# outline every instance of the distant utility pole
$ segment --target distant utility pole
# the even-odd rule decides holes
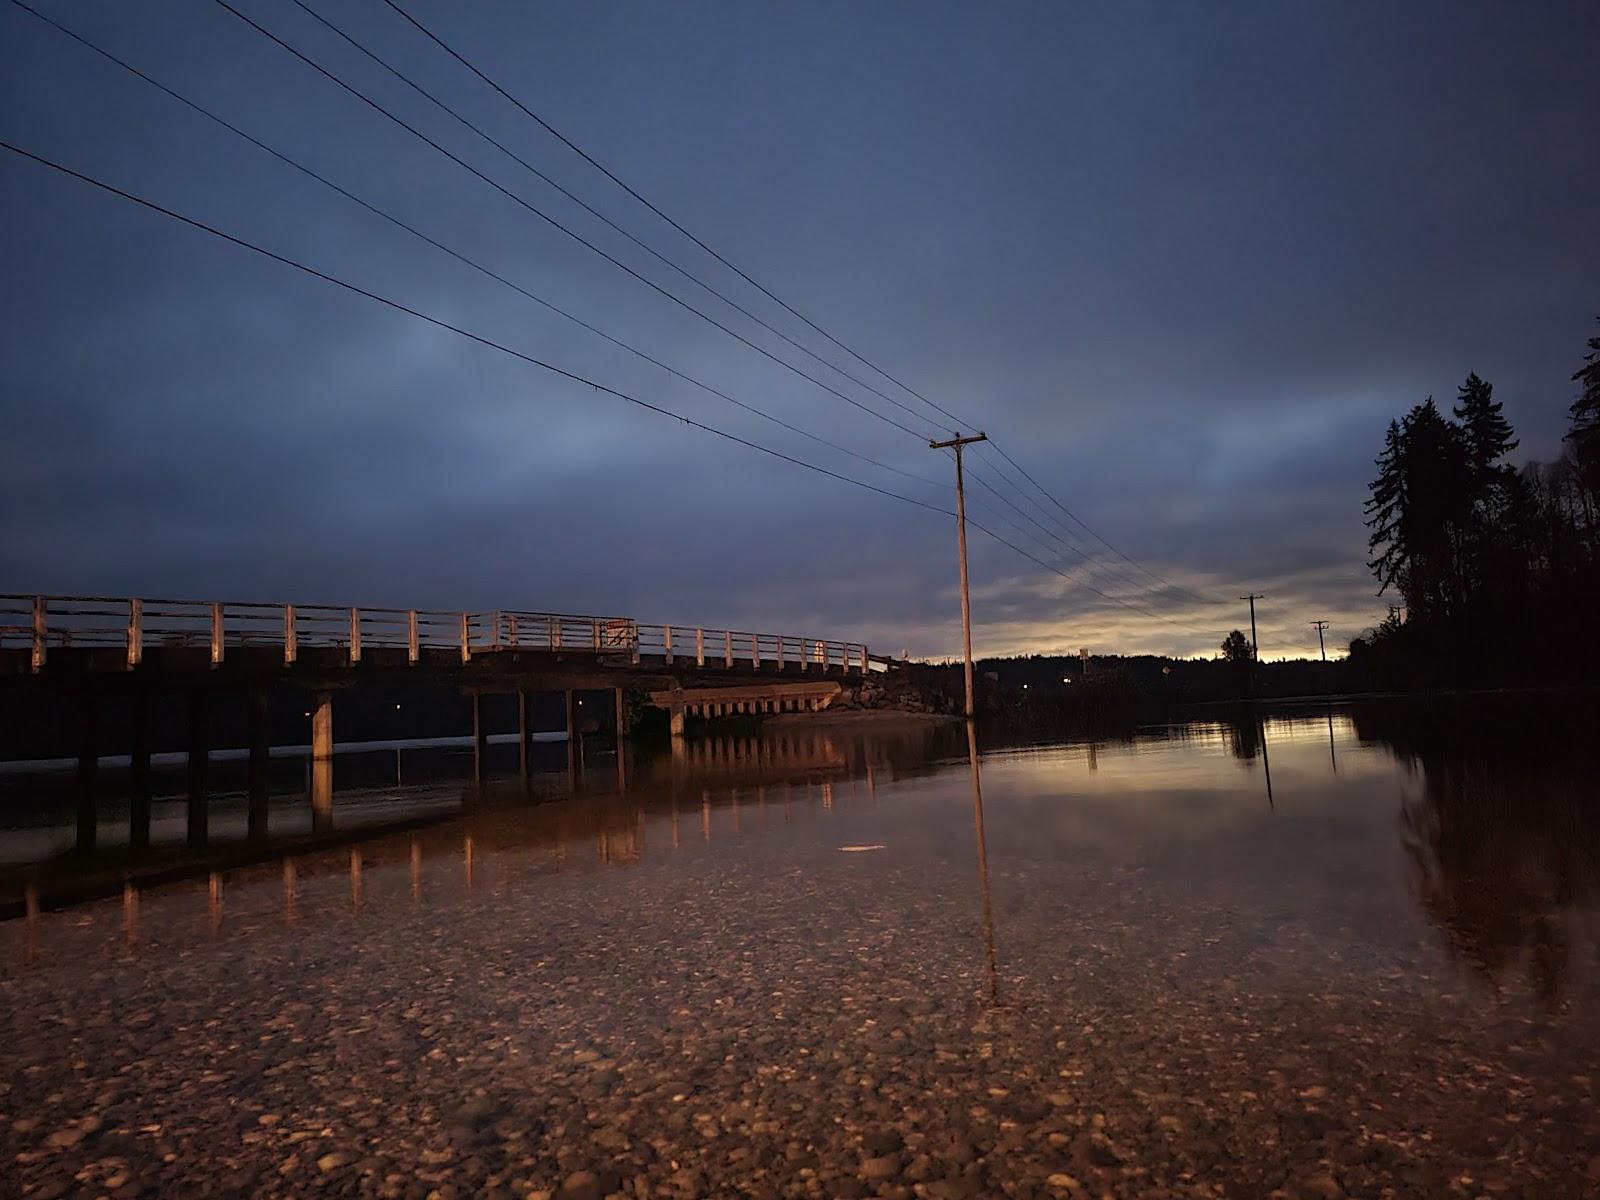
[[[1330,623],[1326,620],[1318,620],[1310,622],[1317,630],[1319,639],[1319,648],[1321,652],[1321,657],[1323,662],[1327,662],[1323,631],[1327,628]]]
[[[1258,660],[1259,656],[1256,629],[1256,622],[1254,605],[1256,600],[1266,598],[1261,594],[1252,593],[1239,599],[1249,601],[1250,608],[1251,632],[1251,647],[1253,660]]]
[[[975,714],[973,670],[964,495],[962,449],[964,445],[988,440],[985,433],[964,437],[958,432],[954,438],[944,441],[929,441],[930,449],[953,448],[956,468],[956,512],[957,516],[959,572],[964,645],[965,715],[970,721]]]

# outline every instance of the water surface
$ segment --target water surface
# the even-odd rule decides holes
[[[216,893],[201,880],[42,915],[28,966],[25,923],[0,926],[0,1031],[9,1053],[0,1093],[0,1145],[25,1189],[252,1195],[883,1196],[1592,1196],[1600,1182],[1600,1115],[1595,1094],[1600,1028],[1600,793],[1580,740],[1594,712],[1518,701],[1489,707],[1389,705],[1234,714],[1149,728],[1125,742],[984,747],[975,763],[964,730],[926,726],[883,733],[804,726],[629,758],[621,775],[596,772],[583,795],[540,804],[500,795],[429,827],[225,872]]]

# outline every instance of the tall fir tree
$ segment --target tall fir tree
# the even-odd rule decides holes
[[[1591,503],[1600,502],[1600,336],[1593,336],[1588,339],[1584,365],[1571,377],[1581,385],[1579,395],[1570,406],[1571,428],[1565,438],[1572,444],[1582,480]]]
[[[1367,518],[1365,523],[1372,531],[1368,540],[1368,549],[1376,555],[1368,564],[1379,582],[1379,596],[1392,586],[1401,589],[1407,550],[1402,537],[1401,518],[1406,506],[1405,449],[1402,428],[1398,421],[1391,420],[1386,431],[1384,449],[1376,461],[1378,476],[1369,484],[1370,494],[1365,507]]]
[[[1474,488],[1485,487],[1495,474],[1498,460],[1519,445],[1511,426],[1504,416],[1502,403],[1494,400],[1492,385],[1471,372],[1458,392],[1458,402],[1453,411],[1460,425]]]

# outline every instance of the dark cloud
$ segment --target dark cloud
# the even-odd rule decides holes
[[[1428,393],[1447,399],[1469,369],[1493,380],[1532,458],[1557,454],[1572,370],[1597,308],[1593,125],[1600,89],[1581,48],[1600,32],[1592,5],[800,6],[447,5],[413,0],[416,12],[563,129],[780,295],[1003,444],[1102,534],[1178,587],[1160,586],[1069,525],[1087,565],[975,485],[974,518],[1068,573],[1051,575],[978,535],[973,548],[980,649],[1210,650],[1245,614],[1233,596],[1261,590],[1264,653],[1306,653],[1319,615],[1342,641],[1383,612],[1365,569],[1360,504],[1385,421]],[[451,606],[544,607],[743,627],[860,634],[881,648],[943,654],[956,646],[952,522],[713,439],[9,159],[2,160],[1,556],[8,590],[154,592]],[[934,481],[905,480],[786,433],[621,352],[323,190],[8,6],[0,9],[0,125],[6,138],[550,361],[745,436],[941,506],[949,504],[949,462],[707,327],[400,132],[210,4],[55,5],[46,11],[398,216],[679,369],[843,445]],[[605,212],[727,291],[738,282],[475,84],[374,0],[313,3]],[[753,327],[438,114],[294,9],[254,1],[242,7],[585,237],[743,332]],[[904,415],[812,363],[838,389]],[[775,320],[774,306],[743,289],[738,300]],[[1015,501],[1046,524],[1059,512]]]

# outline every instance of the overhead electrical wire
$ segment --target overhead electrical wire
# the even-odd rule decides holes
[[[779,337],[868,391],[894,404],[914,418],[924,420],[905,405],[840,368],[778,330],[657,251],[642,240],[607,217],[483,130],[367,47],[352,35],[329,20],[301,0],[293,0],[298,7],[385,70],[540,179],[560,192],[588,212],[673,269]],[[743,337],[711,317],[632,269],[553,219],[548,215],[475,169],[439,144],[387,110],[341,78],[242,13],[226,0],[215,0],[220,6],[272,41],[337,84],[465,168],[509,196],[585,246],[636,278],[747,345],[857,408],[904,431],[920,437],[917,431],[908,429],[902,422],[842,393]],[[1052,541],[1064,541],[1073,548],[1069,551],[1089,562],[1094,562],[1094,558],[1077,547],[1069,535],[1062,539],[1067,530],[1057,522],[1060,533],[1048,533]],[[930,407],[954,419],[959,419],[882,371],[869,361],[862,359],[867,365],[920,399]],[[439,43],[444,49],[466,65],[498,91],[510,98],[504,91],[447,47]],[[1108,572],[1124,586],[1134,582],[1123,577],[1114,569]],[[920,476],[894,468],[889,468],[897,473],[926,482],[931,482]],[[422,27],[397,6],[392,6],[415,25]],[[991,490],[1016,511],[1016,506],[1001,496],[997,490]],[[1029,517],[1031,523],[1038,526],[1038,522]],[[743,272],[736,272],[747,279]]]
[[[84,36],[54,20],[22,0],[10,0],[15,5],[202,116],[357,205],[499,283],[638,358],[733,405],[803,437],[891,473],[932,486],[945,487],[940,481],[886,463],[805,429],[731,395],[684,372],[614,336],[442,242],[338,184],[289,155],[264,142]]]
[[[581,385],[746,448],[839,481],[952,519],[956,514],[940,506],[881,487],[775,449],[568,370],[433,315],[272,250],[0,138],[0,149],[230,244],[364,298]],[[976,522],[969,522],[974,528],[1036,564],[1148,619],[1150,614],[1134,608],[1121,599],[1070,578],[1066,573]],[[1201,633],[1168,618],[1160,618],[1191,633]]]
[[[291,0],[295,5],[377,65],[595,218],[691,282],[783,341],[867,391],[896,406],[913,419],[927,421],[926,417],[901,401],[848,372],[791,337],[629,231],[467,118],[303,0]]]
[[[836,389],[749,339],[618,259],[469,163],[237,9],[227,0],[213,0],[216,4],[335,84],[539,218],[661,295],[767,358],[849,404],[915,437],[921,438],[926,435]]]
[[[368,211],[566,319],[671,374],[787,430],[879,468],[931,486],[945,486],[938,481],[895,467],[815,434],[727,394],[680,371],[600,329],[472,259],[360,197],[166,85],[115,54],[33,8],[23,0],[12,0],[13,4],[209,120]],[[1061,540],[1033,521],[1056,545],[1054,549],[997,511],[996,515],[1021,536],[1041,546],[1047,555],[1061,553]],[[975,481],[1015,512],[1027,517],[1006,497],[976,474]],[[1076,545],[1069,544],[1068,551],[1095,565]],[[1092,590],[1111,599],[1109,593]]]
[[[946,419],[970,428],[975,426],[905,382],[807,317],[656,205],[466,57],[395,0],[383,0],[386,5],[441,50],[652,213],[774,303],[841,350]],[[993,436],[988,440],[994,451],[1078,527],[1118,557],[1162,586],[1187,595],[1200,604],[1224,603],[1201,595],[1152,571],[1099,534],[1020,465]],[[878,396],[899,404],[883,392],[862,383]],[[303,0],[294,3],[311,12]],[[861,384],[861,380],[841,371],[847,377]],[[629,233],[630,240],[644,244]],[[337,29],[353,44],[360,45]],[[573,195],[562,187],[563,194]]]

